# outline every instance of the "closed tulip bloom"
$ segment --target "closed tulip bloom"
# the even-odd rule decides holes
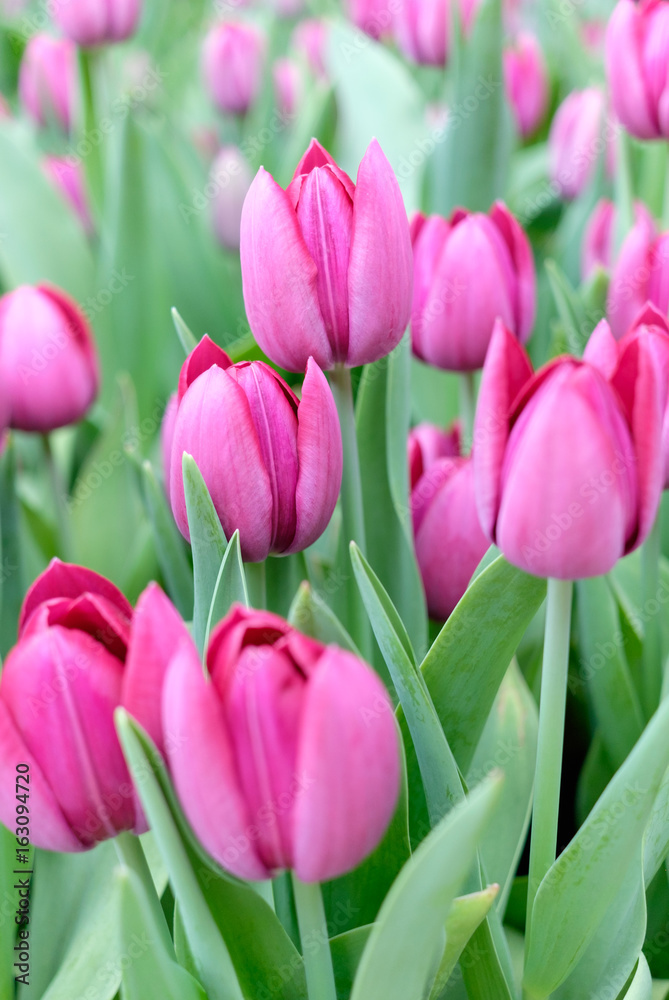
[[[507,95],[519,133],[524,139],[533,134],[541,124],[546,114],[549,99],[548,74],[543,52],[536,36],[529,32],[524,31],[518,35],[513,45],[504,51],[504,76]]]
[[[445,66],[449,58],[451,42],[450,38],[451,6],[454,0],[401,0],[395,11],[393,22],[395,39],[400,49],[407,58],[420,65]],[[463,29],[467,33],[471,28],[481,0],[455,0]]]
[[[22,286],[0,298],[0,367],[10,406],[10,426],[20,430],[46,432],[77,421],[83,417],[97,396],[99,381],[97,354],[89,326],[78,306],[59,289],[43,286]]]
[[[6,658],[0,682],[0,821],[10,829],[16,828],[15,778],[17,764],[28,764],[30,779],[30,843],[54,851],[82,851],[126,829],[144,833],[146,826],[115,731],[113,714],[116,707],[123,704],[162,746],[163,742],[159,706],[164,673],[175,647],[189,635],[173,607],[155,583],[141,596],[134,621],[132,608],[116,587],[93,571],[54,560],[28,591],[20,614],[18,643]]]
[[[223,113],[245,115],[257,98],[261,87],[265,49],[264,36],[254,26],[236,22],[224,22],[211,29],[205,40],[202,53],[202,69],[206,88],[212,100]]]
[[[620,121],[629,132],[638,139],[654,139],[669,138],[669,6],[662,0],[642,0],[638,4],[628,0],[620,0],[610,18],[606,38],[606,60],[607,78],[613,106]]]
[[[212,203],[212,221],[214,232],[219,243],[225,249],[238,250],[240,241],[240,226],[243,203],[252,181],[252,174],[248,163],[239,149],[233,145],[221,148],[212,166],[210,173],[210,182],[215,188],[215,194]]]
[[[326,647],[303,635],[275,615],[235,606],[213,633],[207,653],[208,680],[190,643],[182,643],[170,666],[163,695],[163,724],[181,750],[169,755],[169,765],[181,804],[201,843],[224,868],[243,879],[267,879],[279,871],[291,868],[304,883],[333,879],[356,867],[379,843],[394,812],[399,792],[400,773],[397,730],[388,694],[375,672],[357,657],[334,646]]]
[[[303,97],[304,86],[300,67],[293,59],[287,58],[277,59],[274,64],[272,73],[276,105],[279,112],[288,118],[292,118],[296,113]]]
[[[454,371],[473,371],[483,365],[495,322],[499,316],[524,344],[532,331],[536,307],[536,274],[530,243],[521,226],[502,203],[498,201],[487,215],[457,209],[448,220],[436,215],[425,218],[419,215],[412,222],[414,257],[414,288],[411,327],[413,351],[422,360],[437,367]]]
[[[669,231],[657,237],[653,221],[649,214],[644,213],[636,222],[624,241],[612,272],[607,301],[607,315],[614,335],[618,340],[635,321],[647,302],[652,302],[665,316],[669,314]]]
[[[58,39],[45,34],[37,34],[27,44],[21,63],[19,78],[19,95],[24,109],[41,128],[55,122],[66,134],[70,132],[74,121],[77,89],[76,46],[68,39]]]
[[[69,0],[54,5],[53,19],[66,36],[81,46],[88,47],[121,42],[131,37],[136,31],[142,7],[141,0]]]
[[[175,518],[184,537],[189,538],[182,473],[182,453],[191,453],[206,483],[227,538],[239,528],[242,557],[248,561],[262,561],[269,555],[302,551],[318,539],[328,525],[338,497],[342,473],[341,435],[334,401],[327,380],[311,358],[308,362],[300,401],[273,368],[261,362],[243,362],[233,365],[226,353],[205,337],[185,362],[179,383],[179,405],[174,428],[170,468],[170,499]]]
[[[534,575],[562,579],[576,579],[606,574],[622,556],[642,544],[656,518],[663,476],[661,437],[667,382],[656,354],[638,341],[629,344],[607,376],[594,364],[569,357],[558,358],[533,375],[529,360],[518,342],[500,322],[496,328],[485,364],[475,422],[473,454],[477,503],[482,529],[512,564]]]
[[[591,277],[597,267],[611,271],[614,263],[614,243],[616,220],[616,211],[614,203],[607,199],[601,199],[592,214],[585,230],[582,250],[581,273],[584,281]],[[635,221],[654,232],[654,222],[651,214],[643,202],[637,201],[635,205]]]
[[[46,156],[43,162],[44,169],[50,180],[78,217],[85,232],[90,236],[93,232],[93,224],[89,208],[82,162],[78,160],[73,161],[66,157]]]
[[[241,260],[244,297],[250,326],[262,350],[278,365],[292,371],[302,371],[310,355],[322,369],[331,369],[337,364],[353,367],[381,359],[397,346],[409,321],[412,287],[412,256],[408,222],[397,180],[378,143],[374,139],[363,156],[355,185],[317,141],[313,139],[285,192],[262,167],[256,175],[244,205],[241,229]]]
[[[603,147],[603,133],[605,121],[605,99],[602,91],[595,87],[580,91],[573,91],[558,108],[552,123],[548,141],[550,177],[564,199],[571,200],[581,194],[594,175]]]
[[[328,75],[325,63],[325,54],[328,29],[325,20],[314,18],[307,18],[300,21],[293,32],[291,41],[295,50],[303,59],[314,77],[326,80]]]
[[[440,458],[450,458],[461,457],[461,430],[459,422],[455,422],[448,430],[444,430],[428,422],[424,422],[411,429],[409,434],[408,443],[409,477],[410,485],[412,490],[424,472]]]

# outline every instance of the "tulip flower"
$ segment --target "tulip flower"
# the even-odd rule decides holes
[[[81,46],[88,47],[125,41],[135,33],[140,16],[142,5],[141,0],[68,0],[54,5],[53,16],[55,22],[66,36]]]
[[[70,132],[73,124],[77,94],[77,57],[75,45],[68,39],[57,39],[45,34],[37,34],[27,44],[21,63],[19,78],[19,95],[24,109],[41,128],[55,122],[66,134]]]
[[[628,0],[620,0],[610,18],[606,38],[606,59],[607,79],[613,107],[619,120],[632,135],[639,139],[669,139],[669,75],[667,71],[669,64],[669,6],[662,0],[642,0],[638,4]]]
[[[212,166],[210,173],[210,183],[215,189],[212,205],[212,220],[214,232],[219,243],[224,249],[235,250],[239,249],[241,215],[243,203],[252,181],[252,174],[247,162],[240,150],[232,145],[221,148]]]
[[[270,554],[298,552],[312,544],[325,531],[336,505],[342,476],[341,436],[334,401],[325,376],[311,358],[308,363],[300,401],[273,368],[261,362],[243,362],[233,365],[225,353],[206,336],[183,364],[179,386],[179,403],[173,431],[169,491],[174,517],[183,536],[190,540],[182,475],[182,453],[191,453],[206,483],[227,538],[239,528],[242,557],[250,562],[262,561]]]
[[[455,0],[401,0],[395,11],[394,24],[395,39],[401,51],[407,58],[420,65],[445,66],[450,55],[450,27],[452,14],[451,5]],[[456,0],[460,20],[465,34],[471,30],[481,0]]]
[[[549,85],[547,68],[541,47],[535,35],[528,32],[520,32],[512,46],[504,51],[504,77],[507,96],[512,110],[518,131],[523,138],[527,138],[535,132],[545,117],[549,98]]]
[[[525,351],[501,322],[497,324],[483,371],[475,424],[473,453],[476,496],[481,525],[488,538],[497,544],[510,562],[534,575],[570,580],[609,573],[618,560],[643,542],[655,522],[663,479],[661,439],[667,382],[659,359],[637,339],[627,346],[607,376],[591,363],[569,357],[557,358],[534,375]]]
[[[593,87],[582,91],[573,91],[558,108],[552,123],[548,140],[550,177],[562,197],[568,201],[581,194],[594,175],[599,158],[607,144],[603,136],[605,123],[605,100],[603,92],[597,88]],[[611,135],[608,142],[607,161],[610,168],[613,148],[610,142]]]
[[[349,18],[354,25],[374,39],[379,39],[389,31],[393,20],[392,5],[389,6],[389,0],[347,0],[346,9]]]
[[[607,303],[607,313],[614,336],[618,339],[629,329],[647,302],[651,302],[665,315],[669,314],[669,232],[656,236],[654,223],[649,213],[642,213],[625,239],[612,272]]]
[[[43,162],[44,171],[59,192],[76,214],[80,221],[85,232],[90,236],[93,232],[93,224],[89,208],[84,173],[81,161],[64,157],[46,156]]]
[[[28,764],[30,787],[30,842],[38,847],[58,851],[83,851],[123,830],[146,831],[146,826],[114,727],[113,712],[121,704],[146,728],[164,751],[160,710],[160,691],[169,659],[181,641],[189,641],[187,630],[172,605],[154,583],[140,597],[134,619],[132,608],[113,584],[88,569],[54,560],[28,591],[20,613],[18,643],[6,658],[0,681],[0,821],[11,830],[16,829],[16,764]]]
[[[397,180],[378,143],[373,139],[362,160],[355,185],[317,141],[313,140],[297,168],[290,186],[285,192],[262,167],[255,177],[243,208],[240,247],[244,297],[250,326],[262,350],[277,364],[291,371],[302,371],[310,355],[321,368],[352,367],[380,360],[398,345],[409,319],[412,287],[411,245],[407,218]]]
[[[411,324],[413,351],[419,358],[432,365],[451,371],[473,371],[482,366],[496,319],[501,318],[523,344],[528,340],[533,327],[536,305],[536,275],[530,244],[521,226],[502,203],[498,201],[487,215],[457,209],[448,221],[439,216],[416,216],[412,223],[414,254],[414,291]]]
[[[304,86],[300,66],[293,60],[289,58],[276,59],[272,72],[275,97],[277,108],[281,114],[290,119],[295,115],[303,96]]]
[[[584,282],[592,275],[597,267],[610,271],[614,263],[614,242],[616,218],[615,204],[607,199],[601,199],[591,216],[585,231],[582,251],[581,272]],[[643,202],[637,201],[635,205],[635,220],[637,224],[642,225],[650,231],[654,232],[654,222],[651,214]]]
[[[393,814],[398,797],[400,773],[396,725],[387,692],[375,672],[355,656],[334,646],[327,647],[299,633],[278,616],[235,606],[212,634],[207,653],[208,680],[190,643],[181,643],[169,667],[163,694],[163,725],[182,749],[167,756],[180,802],[201,843],[224,868],[244,879],[266,879],[282,869],[293,869],[302,882],[328,881],[356,867],[379,843]]]
[[[10,426],[21,430],[46,432],[80,420],[96,398],[99,385],[98,363],[95,346],[88,323],[77,305],[59,289],[43,286],[22,286],[0,298],[0,365],[10,407]]]
[[[411,492],[410,505],[412,513],[416,555],[426,595],[429,615],[436,620],[446,620],[463,595],[476,568],[489,546],[480,526],[476,507],[472,459],[460,457],[459,426],[447,433],[427,423],[412,430],[409,439],[409,453]]]
[[[297,53],[302,57],[313,76],[318,79],[327,80],[327,71],[325,63],[325,52],[327,41],[327,33],[328,29],[325,21],[314,18],[308,18],[300,21],[292,35],[292,44]]]
[[[262,79],[265,44],[264,36],[252,25],[234,22],[224,22],[211,29],[205,40],[202,52],[202,69],[206,88],[212,100],[223,113],[243,115],[247,113],[259,94]]]

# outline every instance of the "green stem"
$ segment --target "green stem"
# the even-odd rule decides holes
[[[655,712],[660,700],[663,670],[660,621],[658,613],[652,613],[653,602],[657,605],[659,586],[659,570],[661,535],[661,511],[658,512],[655,523],[642,548],[643,598],[644,619],[646,620],[643,650],[642,695],[645,712],[648,719]]]
[[[303,883],[293,873],[293,886],[306,975],[308,995],[309,1000],[337,1000],[333,967],[326,919],[321,890],[319,883]]]
[[[630,137],[622,127],[619,133],[618,154],[618,164],[616,174],[616,190],[615,195],[616,211],[614,241],[615,257],[619,253],[621,246],[634,223],[634,195],[631,162],[631,154]]]
[[[46,464],[52,489],[56,519],[56,525],[58,533],[59,555],[67,562],[73,561],[73,542],[69,517],[66,505],[67,494],[64,482],[53,453],[50,436],[43,433],[42,438]]]
[[[81,139],[88,140],[86,146],[88,150],[83,159],[89,195],[97,217],[101,211],[104,200],[104,172],[102,146],[91,138],[97,127],[95,85],[96,70],[99,54],[93,49],[80,49],[79,53],[82,111],[82,130]]]
[[[249,599],[252,607],[258,610],[267,610],[266,562],[258,563],[246,563],[244,567],[248,590]]]
[[[549,579],[539,715],[539,724],[531,835],[525,943],[529,942],[532,910],[538,887],[556,858],[557,837],[568,671],[573,582]]]
[[[459,379],[460,389],[460,416],[462,428],[462,453],[466,456],[471,450],[473,435],[473,429],[476,404],[476,392],[473,372],[462,372]]]

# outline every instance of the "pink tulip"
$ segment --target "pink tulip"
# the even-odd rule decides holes
[[[618,339],[627,331],[648,301],[657,307],[665,316],[669,314],[669,232],[656,237],[655,226],[649,213],[643,213],[637,220],[624,242],[612,273],[607,302],[607,313],[614,336]]]
[[[43,167],[50,180],[78,217],[85,232],[90,236],[93,232],[93,226],[85,184],[85,178],[82,164],[80,160],[64,157],[46,156],[43,162]]]
[[[534,133],[541,124],[547,112],[549,97],[549,88],[548,73],[542,49],[535,35],[525,31],[518,35],[513,45],[504,51],[504,74],[506,91],[519,133],[523,138],[527,138]]]
[[[73,126],[77,96],[76,46],[68,39],[57,39],[45,34],[39,34],[31,38],[26,47],[21,63],[19,79],[19,95],[24,109],[37,124],[42,127],[55,123],[68,134]]]
[[[236,22],[223,22],[211,29],[205,40],[202,52],[202,69],[206,88],[212,100],[223,113],[245,115],[257,98],[261,87],[265,52],[265,38],[254,26]]]
[[[412,491],[423,473],[439,459],[461,457],[461,428],[458,420],[447,430],[443,430],[432,424],[426,422],[418,425],[411,429],[408,440],[409,480]]]
[[[179,399],[170,462],[170,499],[175,518],[184,537],[189,538],[182,474],[182,453],[191,453],[208,487],[227,538],[239,528],[242,556],[247,561],[263,561],[271,551],[278,554],[302,551],[318,539],[328,525],[338,497],[342,473],[342,442],[335,405],[327,380],[313,360],[309,358],[300,401],[273,368],[261,362],[243,362],[233,365],[225,353],[206,336],[185,362],[180,376]]]
[[[413,350],[418,357],[430,364],[447,370],[460,371],[476,370],[482,366],[496,319],[500,318],[524,344],[528,339],[533,327],[536,305],[536,275],[530,244],[521,226],[502,203],[498,201],[487,215],[457,209],[448,221],[440,216],[417,216],[412,223],[414,254],[414,291],[411,323]]]
[[[602,199],[597,205],[590,218],[585,232],[582,251],[581,272],[584,281],[591,277],[597,267],[607,270],[611,270],[614,262],[614,244],[616,216],[614,203],[606,199]],[[637,224],[642,224],[654,232],[654,222],[651,214],[643,202],[637,201],[635,205],[635,217]]]
[[[411,245],[407,218],[397,180],[378,143],[373,139],[360,165],[356,186],[317,141],[313,139],[285,192],[262,167],[256,176],[243,207],[240,246],[244,297],[250,326],[262,350],[277,364],[291,371],[302,371],[310,355],[321,368],[329,369],[340,363],[350,368],[379,360],[397,346],[409,320],[412,284]]]
[[[0,298],[0,367],[10,406],[10,426],[21,430],[46,432],[80,420],[96,398],[99,386],[97,353],[90,328],[78,305],[58,289],[42,286],[22,286]]]
[[[450,28],[452,13],[451,6],[454,0],[401,0],[396,6],[393,22],[395,39],[401,51],[408,58],[419,65],[445,66],[449,58],[451,45]],[[458,13],[464,32],[469,33],[482,0],[457,0]]]
[[[88,47],[121,42],[131,37],[136,31],[142,8],[141,0],[68,0],[54,4],[53,18],[65,35],[81,46]]]
[[[208,680],[190,643],[182,643],[171,663],[163,694],[163,724],[184,751],[167,755],[180,802],[201,843],[222,866],[243,879],[266,879],[282,869],[293,869],[303,882],[331,880],[356,867],[379,843],[395,810],[400,778],[397,730],[389,697],[379,677],[357,657],[334,646],[326,647],[303,635],[275,615],[235,606],[213,633],[207,653]]]
[[[669,6],[662,0],[642,0],[638,4],[628,0],[620,0],[610,18],[606,38],[606,58],[607,78],[613,106],[619,119],[627,130],[638,139],[669,139]]]
[[[274,64],[272,73],[276,105],[280,113],[289,119],[294,117],[303,98],[304,84],[300,67],[295,61],[289,58],[277,59]]]
[[[210,184],[216,189],[212,204],[212,220],[214,232],[219,243],[224,249],[235,250],[239,249],[241,216],[244,200],[252,181],[252,174],[247,162],[240,150],[234,146],[226,146],[221,149],[212,166],[210,173]]]
[[[605,114],[606,110],[604,94],[597,88],[593,87],[582,91],[574,91],[565,99],[558,109],[552,123],[548,141],[550,178],[564,199],[571,200],[580,195],[593,177],[599,160],[608,142],[610,146],[613,135],[604,138]]]
[[[354,25],[374,39],[378,39],[387,34],[392,25],[394,5],[387,0],[346,0],[346,10],[349,18]]]
[[[146,826],[115,731],[113,715],[116,706],[125,705],[164,750],[160,712],[160,692],[169,657],[189,634],[171,604],[154,583],[141,596],[135,617],[125,597],[108,581],[90,570],[54,560],[28,591],[20,614],[18,643],[6,658],[0,682],[0,821],[11,830],[16,828],[15,778],[17,764],[28,764],[30,785],[30,842],[45,849],[59,851],[83,851],[123,830],[145,831]]]
[[[292,44],[297,53],[302,57],[314,77],[327,80],[328,75],[325,62],[328,28],[326,22],[320,19],[308,18],[300,21],[292,34]]]
[[[484,368],[474,428],[474,466],[476,497],[481,525],[488,538],[497,544],[511,563],[536,576],[572,579],[602,575],[611,571],[617,560],[643,543],[656,517],[664,473],[661,439],[667,382],[659,359],[639,341],[629,344],[607,376],[589,362],[569,357],[557,358],[534,375],[528,357],[514,336],[499,322],[496,327]]]

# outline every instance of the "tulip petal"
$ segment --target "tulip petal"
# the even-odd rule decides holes
[[[397,180],[377,141],[373,139],[360,164],[355,191],[351,245],[348,279],[349,309],[349,347],[347,365],[353,367],[373,362],[387,355],[399,343],[410,319],[413,283],[413,260],[407,215]],[[312,351],[315,360],[323,368],[317,353]]]
[[[295,212],[287,195],[264,169],[260,168],[246,198],[242,212],[240,248],[244,298],[250,326],[260,346],[275,363],[291,371],[304,371],[309,356],[313,355],[321,367],[330,368],[333,363],[332,353],[320,310],[317,288],[318,272],[304,242]]]
[[[590,218],[585,231],[582,248],[581,263],[581,273],[584,281],[588,280],[598,267],[609,269],[613,259],[613,246],[615,215],[615,206],[609,199],[602,199],[598,203]]]
[[[55,557],[49,565],[28,590],[21,609],[18,630],[20,636],[30,616],[41,603],[60,597],[76,598],[85,592],[100,595],[116,607],[127,620],[131,620],[133,612],[130,604],[119,590],[112,583],[102,576],[87,568],[62,562]]]
[[[86,592],[76,598],[56,598],[45,602],[36,609],[27,622],[21,634],[21,640],[43,629],[57,625],[87,633],[107,648],[114,656],[123,662],[125,658],[130,637],[130,622],[126,615],[119,611],[116,606],[99,595]]]
[[[179,403],[194,380],[199,376],[215,365],[224,370],[232,366],[232,361],[225,351],[216,344],[209,336],[205,335],[185,360],[180,372],[178,387],[178,397]]]
[[[613,334],[619,340],[631,326],[648,299],[648,284],[651,273],[653,226],[645,217],[640,217],[628,234],[624,241],[612,272],[607,301],[607,314]]]
[[[646,87],[642,58],[644,27],[643,15],[632,0],[621,0],[615,8],[609,20],[606,37],[606,60],[607,78],[615,111],[622,124],[636,137],[642,139],[659,138],[658,125],[655,119]]]
[[[606,320],[601,320],[590,337],[584,351],[583,359],[598,369],[606,379],[610,380],[617,366],[619,354],[618,343],[613,336],[610,326]]]
[[[536,312],[536,271],[530,243],[521,225],[502,202],[496,202],[491,211],[490,218],[502,235],[507,246],[512,260],[516,279],[515,313],[516,333],[521,343],[526,343],[532,331]]]
[[[436,214],[424,220],[413,243],[414,261],[414,286],[411,319],[412,350],[420,358],[426,361],[423,351],[423,329],[425,307],[431,291],[439,263],[441,253],[451,231],[450,223]]]
[[[213,685],[206,681],[196,653],[191,643],[182,642],[168,668],[163,694],[162,707],[163,730],[170,737],[167,746],[169,766],[181,804],[198,838],[209,853],[225,868],[242,879],[265,879],[271,876],[256,853],[254,833],[240,789],[223,710]]]
[[[294,870],[305,883],[335,878],[356,867],[379,843],[392,817],[398,798],[400,783],[400,764],[396,723],[387,691],[376,674],[356,657],[335,647],[328,647],[307,686],[297,762],[297,776],[301,786],[294,808]]]
[[[669,234],[665,233],[658,238],[654,245],[650,259],[651,271],[648,283],[648,297],[651,303],[655,306],[666,316],[669,312]]]
[[[259,611],[236,603],[222,622],[218,624],[211,634],[206,656],[207,667],[212,680],[222,699],[227,696],[227,685],[241,651],[245,646],[256,645],[271,645],[292,630],[286,620],[269,612]]]

